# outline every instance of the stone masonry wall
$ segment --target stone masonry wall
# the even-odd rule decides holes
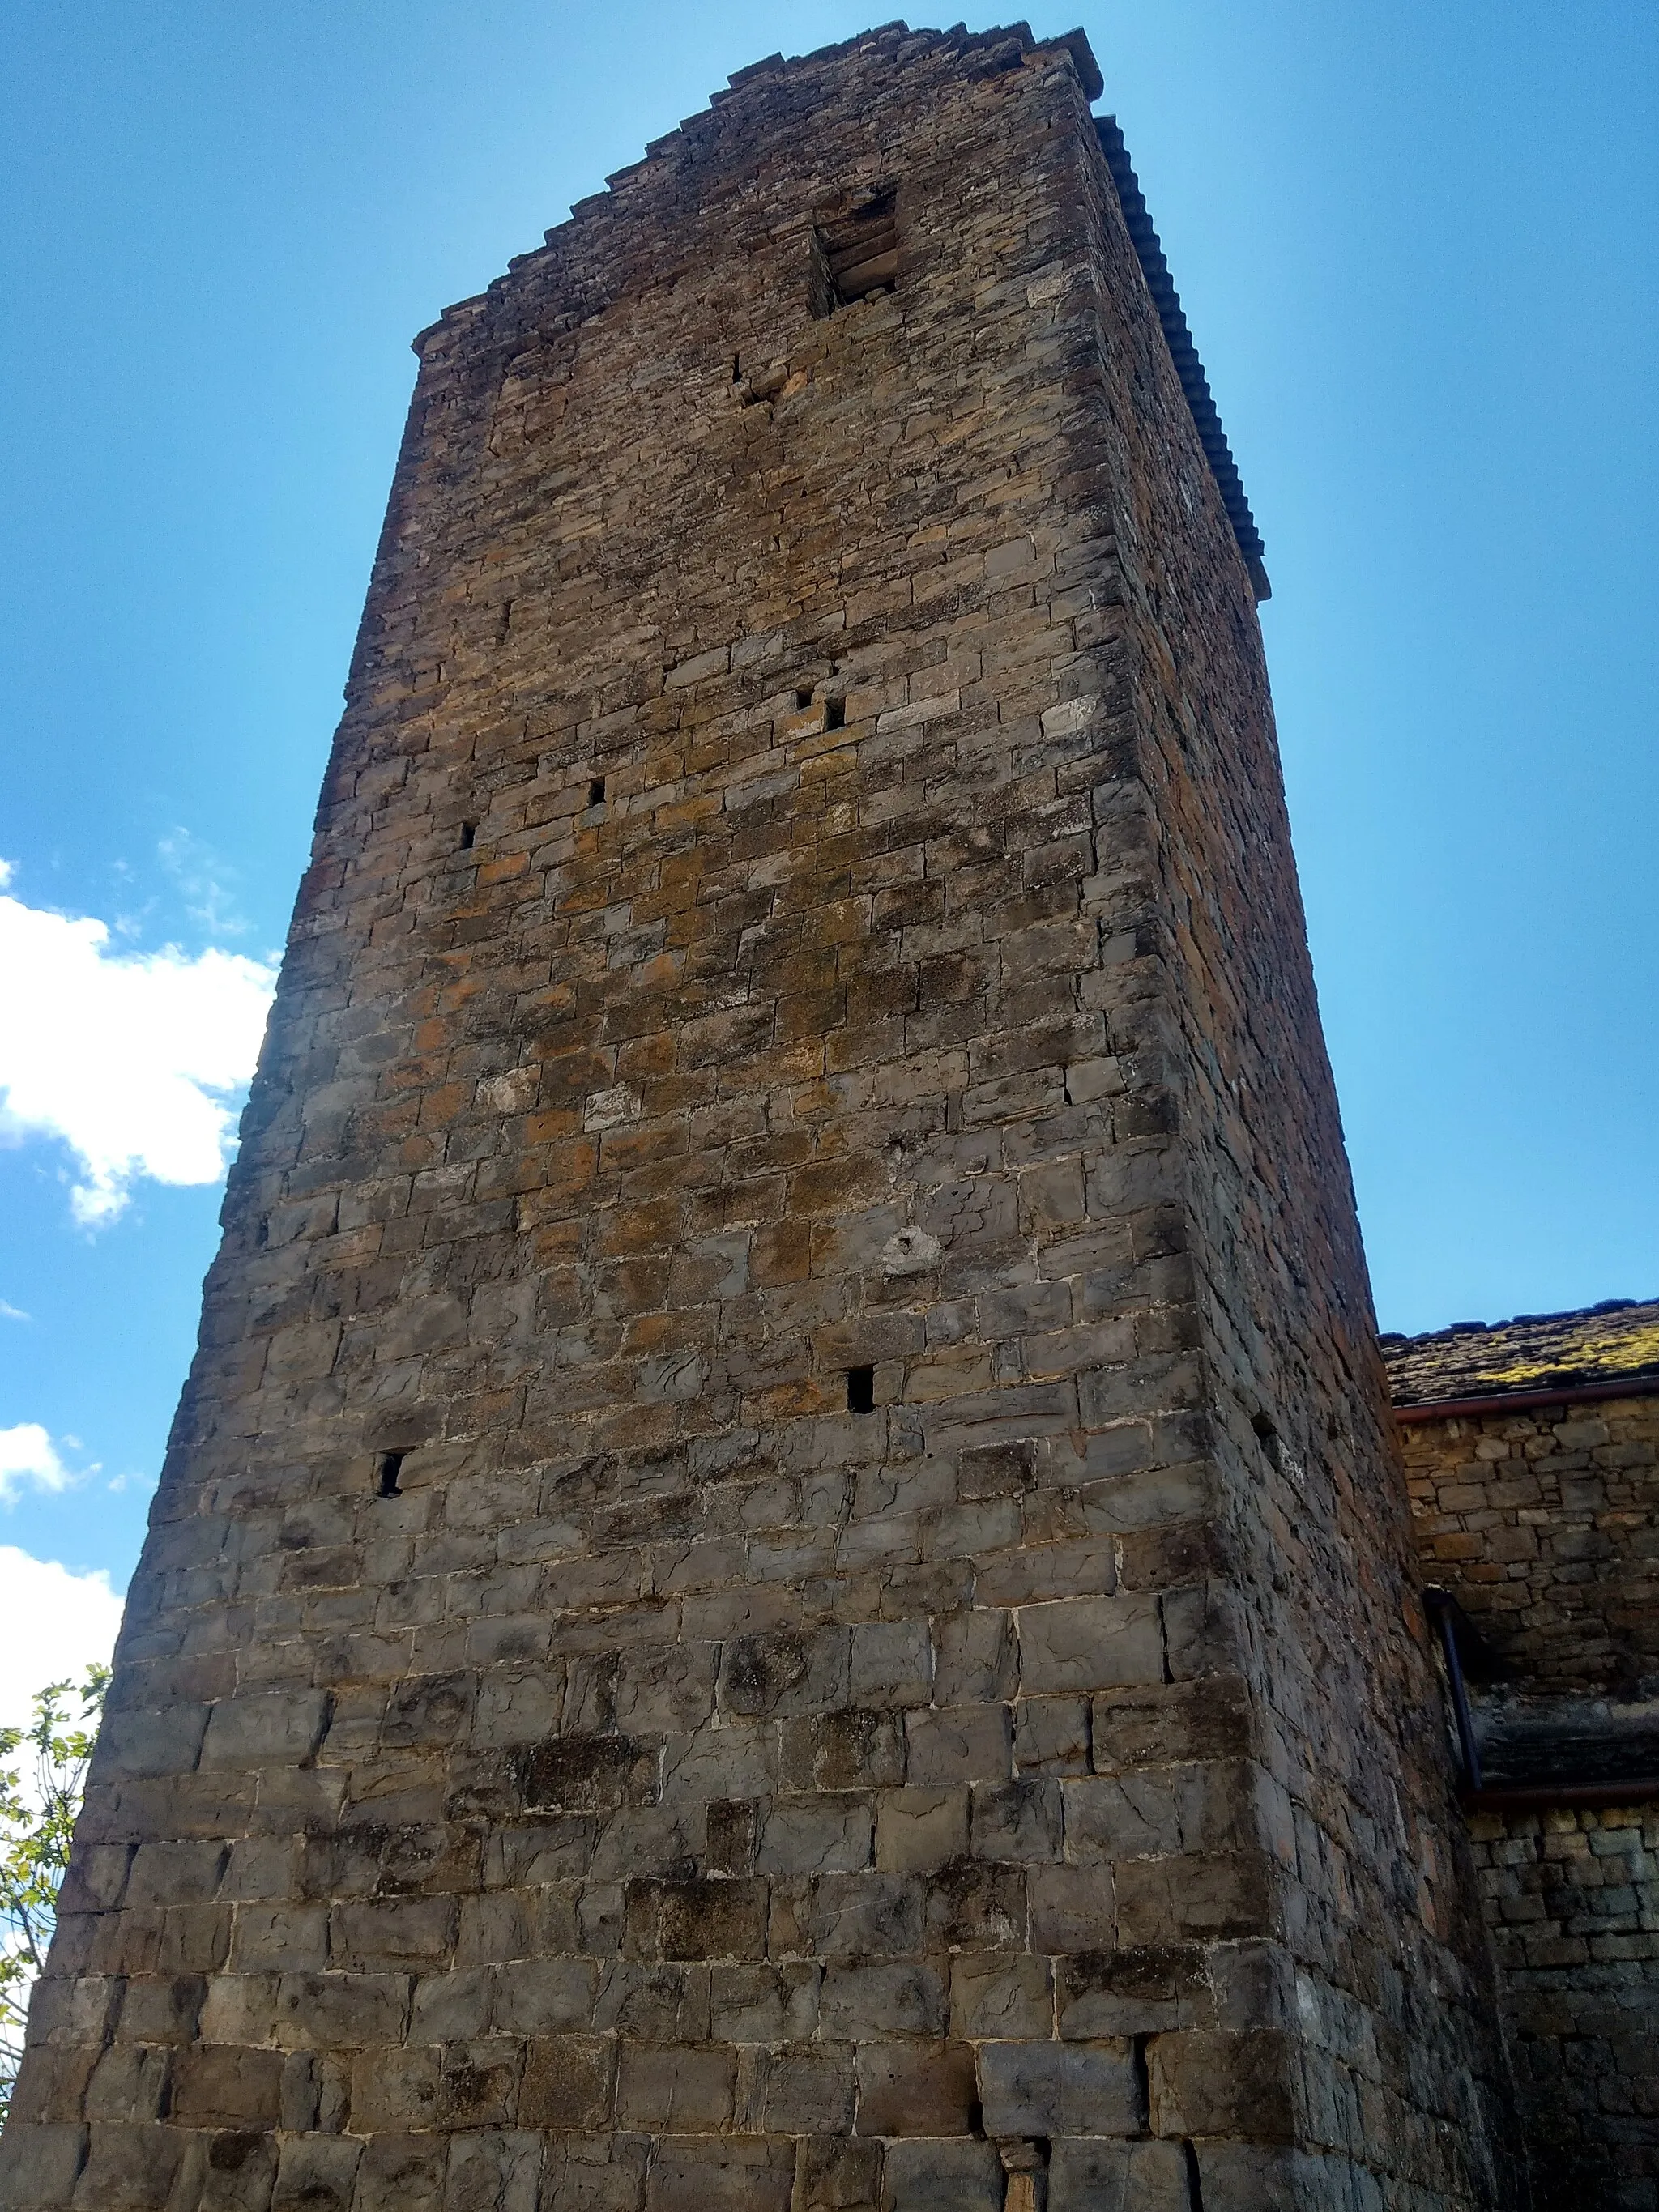
[[[1531,1688],[1559,1693],[1629,1692],[1659,1672],[1659,1395],[1580,1403],[1526,1407],[1401,1425],[1417,1539],[1426,1577],[1450,1589],[1501,1657]]]
[[[1467,1852],[1459,1857],[1348,1190],[1301,931],[1249,580],[1206,471],[1066,49],[893,27],[799,64],[763,64],[422,339],[420,379],[189,1382],[169,1451],[0,2168],[0,2203],[89,2212],[1041,2212],[1486,2208],[1518,2203]],[[896,189],[897,287],[825,315],[821,244]]]
[[[1510,1407],[1400,1425],[1425,1577],[1453,1590],[1498,1662],[1499,1678],[1471,1691],[1490,1771],[1502,1784],[1516,1762],[1547,1788],[1610,1770],[1651,1774],[1659,1668],[1659,1397]],[[1659,2199],[1659,1820],[1651,1807],[1594,1809],[1473,1810],[1470,1820],[1529,2149],[1538,2212],[1652,2212]]]
[[[1531,2155],[1536,2212],[1651,2212],[1659,2203],[1659,1808],[1640,1809],[1478,1812],[1470,1816],[1482,1898],[1501,1972]]]
[[[1143,325],[1130,325],[1103,349],[1110,431],[1121,453],[1118,537],[1139,773],[1118,803],[1143,806],[1150,823],[1143,945],[1179,979],[1162,1058],[1189,1215],[1218,1512],[1211,1539],[1229,1569],[1213,1633],[1249,1680],[1268,1783],[1269,1838],[1282,1899],[1264,1975],[1263,2018],[1291,2039],[1294,2150],[1212,2154],[1205,2200],[1356,2205],[1419,2200],[1416,2191],[1518,2204],[1526,2186],[1502,2150],[1507,2088],[1464,1833],[1441,1759],[1441,1705],[1416,1592],[1410,1533],[1333,1085],[1322,1046],[1260,647],[1214,491],[1188,429],[1170,358]],[[1122,297],[1133,284],[1119,226],[1099,220],[1100,297]],[[1409,2087],[1395,2063],[1407,2046],[1421,2055]]]

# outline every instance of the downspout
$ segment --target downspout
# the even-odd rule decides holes
[[[1446,1590],[1431,1585],[1424,1589],[1424,1600],[1438,1631],[1449,1686],[1466,1790],[1479,1792],[1482,1785],[1480,1755],[1468,1699],[1456,1636],[1455,1618],[1458,1609],[1455,1600]]]

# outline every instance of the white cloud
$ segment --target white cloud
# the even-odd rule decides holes
[[[26,1725],[33,1693],[50,1682],[68,1678],[78,1683],[90,1664],[109,1662],[124,1604],[102,1571],[76,1575],[58,1563],[40,1559],[17,1547],[0,1545],[0,1725]]]
[[[81,1172],[70,1194],[76,1218],[85,1226],[99,1226],[120,1213],[136,1177],[181,1186],[212,1182],[223,1172],[239,1094],[252,1073],[276,978],[264,963],[211,949],[192,957],[173,945],[149,954],[113,954],[104,922],[54,914],[0,895],[0,1136],[57,1136],[74,1152]],[[0,862],[0,890],[11,872]]]
[[[25,1480],[49,1492],[65,1489],[73,1478],[72,1472],[64,1463],[44,1426],[37,1423],[24,1423],[0,1430],[0,1504],[11,1503]]]
[[[207,843],[180,825],[158,842],[157,853],[162,865],[185,901],[185,911],[191,920],[216,936],[246,934],[250,926],[238,910],[233,880],[236,872]]]
[[[11,1304],[3,1298],[0,1298],[0,1319],[27,1322],[33,1317],[24,1310]]]

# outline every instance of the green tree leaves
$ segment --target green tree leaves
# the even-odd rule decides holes
[[[56,1900],[65,1873],[98,1722],[110,1675],[106,1667],[89,1668],[78,1692],[69,1680],[50,1684],[35,1694],[30,1726],[0,1729],[0,2118],[4,2118],[21,2055],[29,1987],[43,1966],[55,1923]]]

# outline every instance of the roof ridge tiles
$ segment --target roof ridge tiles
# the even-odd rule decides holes
[[[1115,185],[1128,233],[1165,336],[1174,365],[1259,602],[1272,596],[1264,563],[1264,548],[1200,358],[1116,118],[1107,116],[1096,118],[1097,133]]]

